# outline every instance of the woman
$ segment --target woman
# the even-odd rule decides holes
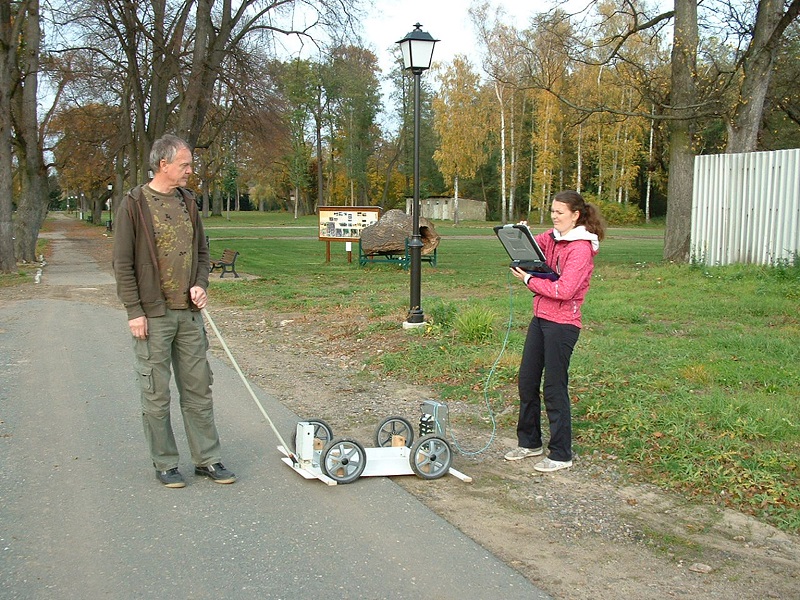
[[[520,413],[517,427],[518,447],[504,455],[507,461],[543,455],[540,389],[544,373],[544,401],[550,426],[549,456],[534,466],[535,471],[552,472],[572,466],[570,395],[568,391],[568,369],[572,353],[579,336],[581,325],[581,306],[589,286],[600,241],[604,238],[605,225],[597,207],[585,201],[578,192],[567,190],[554,195],[551,209],[553,228],[535,237],[549,265],[560,276],[555,280],[536,277],[517,267],[511,270],[533,293],[533,318],[528,329],[519,374]]]

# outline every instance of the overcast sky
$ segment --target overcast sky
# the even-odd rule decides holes
[[[477,37],[469,15],[470,0],[374,0],[375,8],[364,22],[364,29],[367,43],[371,45],[384,72],[391,67],[391,47],[413,29],[417,22],[436,39],[441,40],[435,45],[433,62],[450,62],[457,53],[467,55],[477,67]],[[492,6],[501,6],[516,24],[525,26],[533,12],[542,12],[550,6],[549,0],[489,0]]]
[[[469,14],[472,0],[374,0],[374,8],[363,24],[366,46],[375,52],[384,77],[395,67],[392,60],[392,48],[397,46],[396,42],[413,30],[416,23],[420,23],[423,29],[438,40],[434,49],[433,62],[449,63],[457,53],[465,55],[471,60],[477,72],[482,73],[478,39]],[[486,0],[494,7],[501,6],[508,16],[508,21],[522,27],[526,26],[532,14],[547,10],[551,4],[549,0]],[[388,114],[384,114],[382,119],[384,128],[394,129],[397,125]],[[387,100],[390,87],[388,78],[384,80],[383,95]]]

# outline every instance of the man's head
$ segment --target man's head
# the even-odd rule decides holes
[[[192,153],[187,143],[179,137],[167,134],[155,141],[152,146],[150,154],[150,166],[154,173],[153,182],[159,188],[165,188],[158,191],[171,191],[178,187],[185,186],[192,171]]]

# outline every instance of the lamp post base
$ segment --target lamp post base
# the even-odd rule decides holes
[[[405,321],[402,325],[403,329],[414,329],[426,326],[428,325],[428,323],[424,321],[418,322]]]

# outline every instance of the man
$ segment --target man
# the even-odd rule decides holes
[[[129,327],[134,339],[137,372],[140,385],[144,431],[158,480],[168,488],[183,488],[186,482],[178,469],[179,455],[170,420],[170,380],[172,368],[180,398],[180,408],[196,474],[209,477],[217,483],[228,484],[236,480],[235,474],[222,465],[220,442],[214,419],[211,386],[213,378],[206,356],[207,342],[201,311],[206,306],[209,269],[209,255],[202,224],[194,196],[184,188],[192,171],[192,151],[182,138],[166,135],[154,142],[150,155],[150,165],[154,174],[151,181],[130,191],[119,206],[115,224],[113,264],[119,297],[127,311]]]

